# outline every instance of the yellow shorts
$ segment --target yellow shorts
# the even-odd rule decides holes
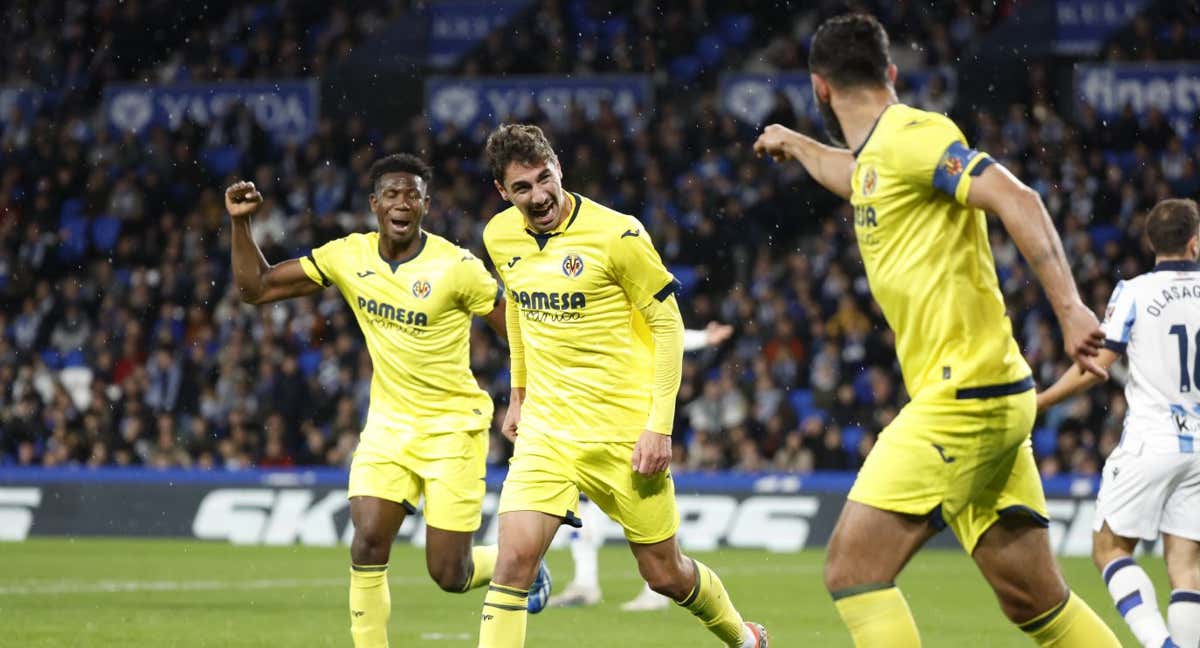
[[[673,481],[668,470],[648,477],[635,473],[632,467],[633,442],[578,442],[557,438],[523,427],[517,439],[508,474],[500,496],[499,513],[532,510],[563,518],[564,523],[579,527],[582,523],[578,516],[580,492],[584,493],[608,516],[623,527],[627,539],[632,543],[653,544],[675,536],[679,523]]]
[[[991,398],[931,402],[911,401],[884,430],[868,456],[847,499],[884,510],[913,515],[929,515],[934,526],[949,525],[967,552],[972,553],[981,535],[1004,514],[1025,514],[1040,524],[1049,526],[1045,498],[1032,451],[1030,435],[1036,412],[1035,390]]]
[[[486,491],[485,476],[489,436],[486,430],[421,435],[402,439],[390,433],[368,430],[363,432],[351,464],[347,497],[370,496],[400,503],[412,514],[420,497],[424,496],[424,516],[428,526],[448,531],[473,532],[481,525],[482,502]]]

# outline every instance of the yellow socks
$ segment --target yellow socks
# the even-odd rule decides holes
[[[464,592],[480,587],[489,583],[492,577],[497,559],[498,551],[498,545],[474,546],[471,551],[472,561],[472,571],[468,576],[464,585]]]
[[[527,604],[528,590],[492,584],[488,588],[483,605],[478,648],[520,648],[524,646],[527,620]]]
[[[387,648],[388,643],[387,629],[390,612],[390,594],[387,578],[387,565],[352,565],[351,570],[349,603],[351,616],[351,632],[355,648]]]
[[[1073,593],[1068,592],[1068,597],[1064,602],[1032,620],[1021,625],[1020,629],[1030,636],[1039,646],[1061,648],[1120,648],[1120,643],[1114,634],[1085,602]]]
[[[903,595],[892,583],[880,583],[844,589],[832,594],[837,609],[858,648],[869,648],[885,646],[893,648],[919,648],[921,643],[914,619]]]
[[[698,561],[692,560],[696,574],[696,583],[691,593],[682,601],[676,603],[687,609],[700,619],[704,626],[728,646],[735,648],[742,646],[744,629],[742,617],[734,607],[721,581],[711,569]]]

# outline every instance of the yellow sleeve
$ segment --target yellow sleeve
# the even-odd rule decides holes
[[[629,227],[619,234],[614,233],[614,238],[610,243],[609,254],[612,271],[617,282],[622,288],[634,306],[640,308],[653,299],[662,302],[678,288],[679,284],[664,265],[648,234],[637,219],[628,217]]]
[[[457,281],[457,288],[461,302],[468,311],[475,315],[481,316],[486,315],[492,311],[498,299],[497,288],[497,282],[486,269],[481,260],[464,250],[456,267]]]
[[[523,341],[520,329],[520,304],[514,300],[509,300],[505,308],[507,340],[510,351],[510,388],[524,388],[526,384],[526,372]]]
[[[986,153],[969,148],[961,131],[948,119],[938,116],[915,121],[900,127],[897,133],[897,145],[891,148],[893,157],[892,165],[905,179],[923,189],[932,188],[952,197],[961,204],[965,204],[973,178],[978,176],[995,161]]]
[[[639,309],[651,332],[654,344],[653,369],[653,382],[651,388],[651,409],[646,426],[647,430],[668,436],[672,434],[676,401],[681,379],[684,335],[684,327],[676,298],[672,293],[663,301],[652,299]]]
[[[301,267],[307,276],[314,282],[322,286],[327,287],[335,284],[337,279],[336,269],[339,265],[335,260],[344,244],[345,238],[339,238],[328,242],[321,246],[313,249],[299,259]]]
[[[676,397],[680,386],[684,331],[681,315],[674,294],[680,285],[665,267],[647,232],[635,218],[629,218],[629,226],[612,241],[609,253],[614,275],[631,302],[641,313],[651,332],[654,344],[653,377],[651,388],[651,409],[645,429],[669,436],[672,432]]]

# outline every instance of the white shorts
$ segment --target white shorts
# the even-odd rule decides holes
[[[1122,537],[1156,540],[1161,532],[1200,542],[1200,454],[1133,452],[1118,446],[1105,463],[1097,503],[1094,530],[1099,531],[1105,522],[1115,534]]]

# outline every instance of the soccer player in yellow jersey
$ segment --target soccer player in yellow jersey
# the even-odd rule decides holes
[[[472,315],[485,316],[497,331],[504,335],[504,303],[497,300],[497,284],[477,257],[441,237],[423,231],[420,224],[430,205],[431,168],[415,156],[401,154],[384,157],[372,164],[370,206],[378,222],[378,232],[353,234],[325,243],[306,256],[269,266],[252,237],[250,218],[264,200],[251,182],[239,182],[226,189],[226,206],[232,221],[232,267],[242,299],[256,305],[314,293],[335,285],[350,306],[365,337],[373,365],[369,412],[350,469],[348,494],[354,528],[350,590],[351,632],[357,648],[388,646],[387,625],[390,609],[387,567],[391,546],[403,521],[423,495],[425,504],[427,565],[430,576],[446,592],[464,592],[489,582],[495,562],[496,546],[472,547],[473,533],[480,526],[488,436],[493,410],[491,398],[479,388],[469,367],[468,342]]]
[[[919,647],[917,627],[894,580],[910,558],[941,527],[949,525],[995,591],[1005,615],[1040,645],[1073,648],[1119,646],[1114,635],[1085,603],[1070,592],[1055,563],[1049,541],[1045,501],[1031,449],[1030,434],[1036,412],[1032,374],[1014,341],[989,246],[985,211],[996,214],[1038,276],[1061,326],[1067,350],[1085,369],[1104,374],[1094,361],[1104,340],[1097,321],[1079,297],[1059,239],[1039,196],[986,154],[970,148],[958,128],[947,117],[899,104],[893,86],[897,68],[889,61],[887,34],[870,15],[846,15],[825,21],[813,38],[809,60],[814,92],[835,147],[829,147],[779,125],[769,125],[755,143],[756,152],[781,160],[798,160],[818,182],[853,204],[855,229],[871,290],[896,336],[896,349],[910,401],[880,436],[851,490],[828,547],[825,582],[857,646]]]
[[[665,267],[640,222],[563,188],[561,165],[542,131],[534,125],[502,125],[489,136],[485,154],[498,191],[513,206],[493,217],[484,231],[485,246],[504,282],[509,304],[506,315],[511,356],[511,400],[502,430],[516,445],[499,503],[499,556],[482,612],[479,647],[514,648],[524,646],[527,620],[525,600],[541,559],[561,523],[579,526],[579,496],[581,491],[623,528],[644,580],[691,612],[728,647],[764,648],[768,641],[761,626],[743,621],[714,572],[681,554],[675,537],[679,520],[669,468],[674,405],[680,381],[684,329],[674,293],[677,283]]]

